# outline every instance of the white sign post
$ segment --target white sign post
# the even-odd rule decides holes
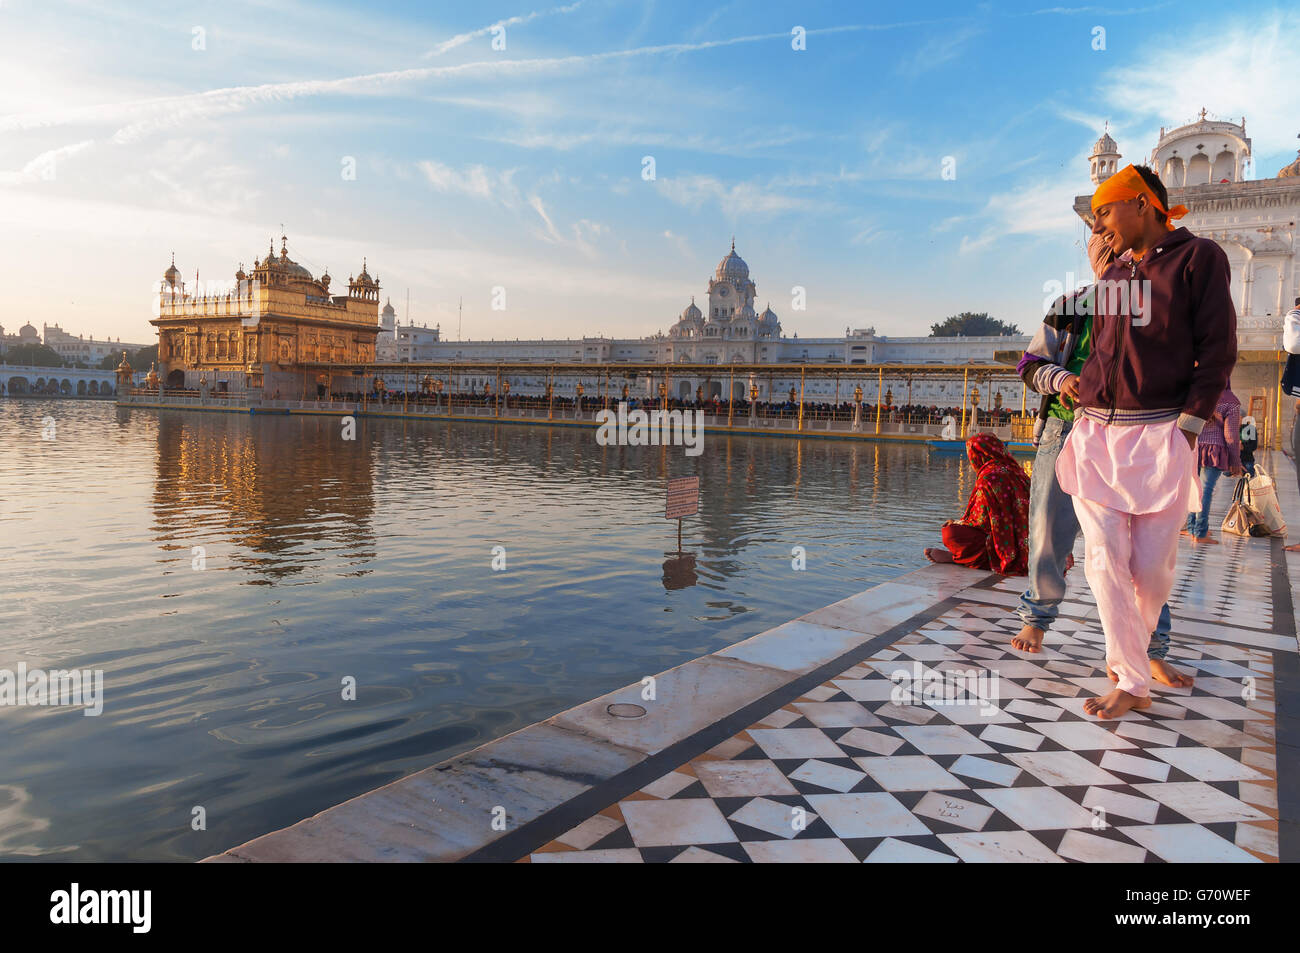
[[[681,542],[682,518],[698,513],[699,483],[699,476],[688,476],[668,480],[665,519],[678,519],[678,554],[681,554]]]

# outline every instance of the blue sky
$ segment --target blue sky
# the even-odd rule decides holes
[[[1203,105],[1212,116],[1247,120],[1256,177],[1272,177],[1300,146],[1300,15],[1288,7],[1191,2],[1122,5],[617,2],[351,5],[286,2],[132,3],[0,0],[0,277],[7,291],[0,326],[59,322],[70,331],[151,342],[150,293],[173,251],[186,278],[227,279],[287,230],[291,256],[341,283],[366,259],[404,320],[409,289],[412,317],[455,338],[457,300],[464,298],[464,337],[638,336],[666,329],[706,281],[732,239],[787,332],[816,337],[866,325],[891,335],[927,334],[930,324],[960,310],[986,311],[1028,329],[1041,318],[1045,283],[1087,270],[1071,197],[1089,190],[1086,155],[1107,120],[1126,161],[1144,161],[1162,127],[1190,121]],[[792,287],[806,288],[807,310],[792,311]],[[492,288],[505,287],[505,311],[491,310]],[[792,50],[793,27],[806,29],[806,50]],[[494,25],[504,24],[505,49],[493,49]],[[1105,50],[1093,50],[1095,27],[1104,28]],[[644,157],[654,157],[654,179],[644,178]]]

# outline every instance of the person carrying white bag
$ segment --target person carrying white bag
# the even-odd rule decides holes
[[[1290,396],[1297,398],[1295,422],[1292,431],[1292,458],[1296,465],[1298,486],[1300,486],[1300,296],[1294,300],[1295,307],[1284,317],[1283,345],[1289,356],[1280,386]],[[1300,543],[1285,547],[1287,551],[1300,552]]]

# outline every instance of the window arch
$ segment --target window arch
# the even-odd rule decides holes
[[[1214,160],[1211,178],[1212,182],[1217,184],[1226,179],[1229,183],[1236,180],[1236,157],[1234,153],[1225,148]]]

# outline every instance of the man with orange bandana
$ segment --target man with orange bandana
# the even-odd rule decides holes
[[[1150,168],[1130,165],[1103,182],[1092,197],[1093,231],[1118,256],[1129,251],[1129,261],[1115,260],[1100,276],[1093,327],[1093,351],[1078,377],[1078,418],[1055,464],[1060,487],[1072,497],[1086,543],[1085,573],[1096,600],[1106,642],[1107,670],[1117,685],[1113,691],[1085,702],[1085,711],[1108,719],[1150,704],[1147,646],[1159,613],[1172,590],[1180,524],[1200,505],[1194,444],[1228,382],[1237,355],[1236,318],[1230,294],[1228,261],[1219,246],[1172,224],[1188,210],[1182,206],[1168,207],[1167,191]]]

